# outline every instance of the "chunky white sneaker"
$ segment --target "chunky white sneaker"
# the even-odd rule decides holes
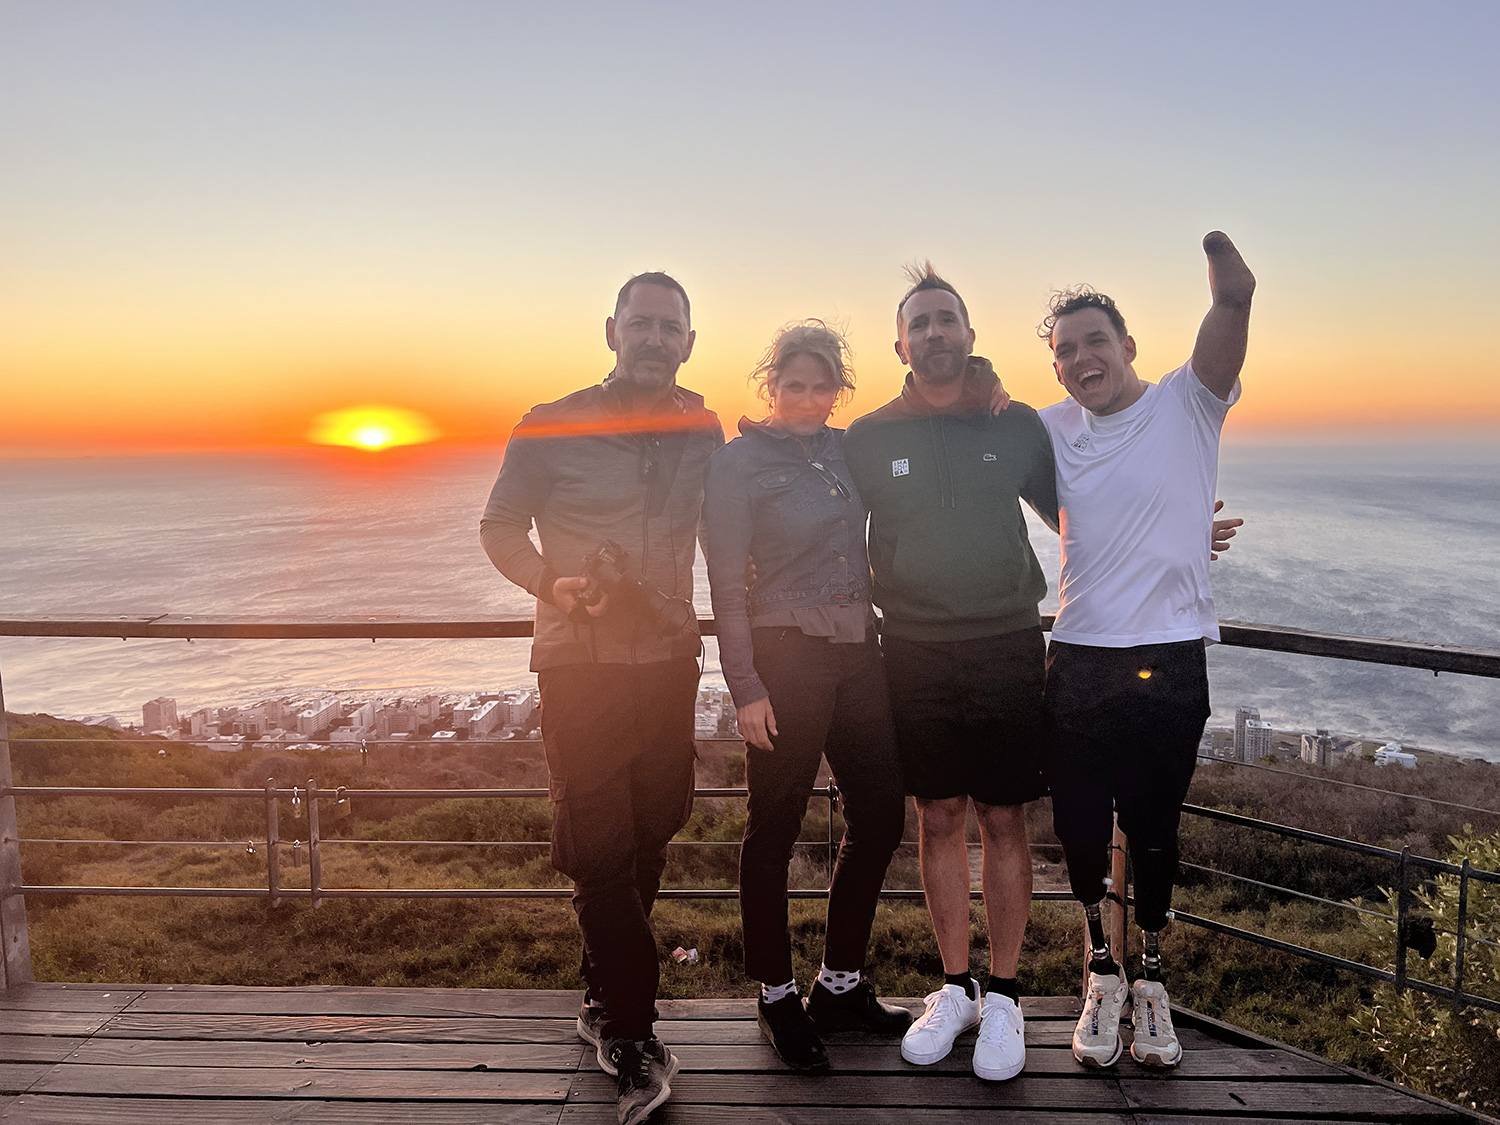
[[[1019,1006],[1009,996],[988,992],[983,999],[980,1029],[976,1040],[973,1058],[973,1071],[979,1078],[994,1081],[1002,1081],[1015,1077],[1025,1065],[1024,1020]]]
[[[1104,975],[1091,972],[1088,977],[1083,1012],[1075,1028],[1072,1045],[1074,1057],[1086,1067],[1109,1067],[1117,1062],[1123,1051],[1119,1030],[1122,1009],[1129,992],[1123,973]]]
[[[1174,1030],[1167,991],[1159,981],[1136,980],[1131,987],[1134,1032],[1131,1050],[1132,1057],[1142,1065],[1165,1068],[1174,1067],[1180,1060],[1183,1051]]]
[[[917,1065],[932,1065],[949,1055],[956,1037],[980,1023],[980,1002],[973,999],[962,985],[948,984],[925,997],[926,1011],[907,1030],[902,1040],[901,1053],[904,1060]]]

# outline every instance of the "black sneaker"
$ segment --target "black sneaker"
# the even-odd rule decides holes
[[[794,993],[768,1004],[762,997],[757,1000],[757,1022],[776,1053],[787,1066],[798,1073],[819,1074],[829,1072],[829,1060],[816,1028],[803,1006],[801,997]]]
[[[863,978],[854,988],[836,995],[819,983],[814,985],[807,999],[806,1011],[819,1031],[825,1033],[853,1030],[863,1030],[883,1035],[898,1035],[903,1033],[912,1022],[912,1014],[904,1008],[882,1002],[876,994],[872,982]]]
[[[606,1040],[603,1055],[617,1075],[617,1116],[619,1125],[638,1125],[671,1096],[670,1080],[678,1073],[679,1061],[655,1036],[642,1042],[620,1039]]]
[[[578,1036],[595,1048],[597,1062],[601,1070],[612,1076],[616,1076],[616,1071],[607,1058],[601,1032],[605,1016],[604,1004],[595,1000],[586,992],[579,1014],[576,1027]]]

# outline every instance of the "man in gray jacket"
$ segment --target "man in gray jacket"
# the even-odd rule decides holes
[[[574,881],[588,991],[578,1023],[578,1034],[595,1046],[600,1067],[618,1079],[620,1125],[641,1122],[668,1097],[678,1060],[652,1033],[660,961],[649,918],[665,862],[665,846],[690,816],[694,779],[693,713],[699,672],[700,641],[692,612],[669,622],[620,588],[593,598],[584,560],[607,539],[625,550],[627,566],[656,594],[691,602],[693,554],[701,525],[705,463],[723,441],[722,429],[699,395],[676,386],[676,371],[689,358],[694,341],[688,297],[679,283],[664,273],[644,273],[627,281],[604,328],[616,365],[604,382],[531,410],[516,427],[481,523],[481,540],[496,569],[537,598],[531,668],[538,673],[553,817],[552,863]],[[528,534],[535,525],[540,553]]]

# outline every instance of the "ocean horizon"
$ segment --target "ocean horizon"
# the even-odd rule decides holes
[[[312,616],[365,613],[442,617],[530,617],[533,601],[496,573],[478,544],[477,521],[502,456],[500,449],[328,451],[0,460],[0,614],[184,614]],[[1375,637],[1500,649],[1500,579],[1493,562],[1500,539],[1500,451],[1487,444],[1225,444],[1218,495],[1248,524],[1211,572],[1219,618]],[[138,723],[141,704],[160,695],[176,698],[182,710],[327,691],[405,695],[518,687],[533,683],[526,641],[200,641],[0,638],[0,664],[7,710],[71,716],[106,714]],[[1214,726],[1231,725],[1236,706],[1254,706],[1279,730],[1319,728],[1500,762],[1500,681],[1265,652],[1216,645],[1209,651]],[[1027,511],[1032,542],[1050,582],[1044,612],[1056,608],[1057,538]],[[721,683],[714,641],[705,644],[704,681]],[[697,608],[710,612],[701,559],[695,571]]]

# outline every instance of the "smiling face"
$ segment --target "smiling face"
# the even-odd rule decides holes
[[[1050,342],[1054,355],[1054,366],[1059,382],[1080,405],[1096,415],[1109,415],[1127,408],[1140,398],[1146,386],[1136,375],[1131,365],[1136,357],[1136,346],[1132,337],[1118,333],[1105,312],[1096,308],[1087,308],[1061,316],[1054,326]]]
[[[898,356],[909,365],[917,378],[932,385],[951,384],[964,373],[976,336],[968,324],[957,297],[951,292],[936,288],[920,290],[911,294],[904,305],[896,349]]]
[[[680,294],[666,286],[643,282],[632,286],[617,315],[606,320],[606,341],[617,357],[615,368],[617,375],[646,391],[662,390],[673,386],[678,367],[689,358],[696,335],[690,328],[689,314]]]
[[[823,427],[831,413],[842,387],[824,361],[808,354],[794,354],[784,362],[768,385],[771,403],[770,424],[775,428],[798,437],[810,437]]]

